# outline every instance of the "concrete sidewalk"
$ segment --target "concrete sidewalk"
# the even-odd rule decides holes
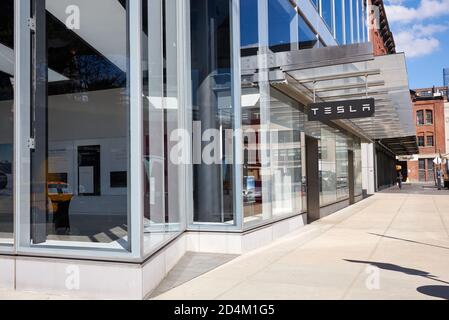
[[[409,192],[386,192],[380,193],[313,224],[307,226],[295,234],[257,251],[239,257],[233,261],[161,295],[157,299],[302,299],[449,299],[449,191],[416,195],[415,188],[411,188]]]

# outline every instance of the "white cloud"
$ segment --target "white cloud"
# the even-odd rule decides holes
[[[395,34],[395,38],[397,49],[397,51],[406,53],[407,57],[414,58],[423,56],[431,54],[437,50],[440,46],[440,41],[436,38],[431,36],[427,36],[419,35],[413,31],[402,31]]]
[[[449,15],[449,0],[421,0],[417,7],[411,7],[405,6],[405,1],[400,1],[394,0],[389,2],[389,4],[385,6],[387,13],[388,18],[390,22],[395,22],[406,23],[422,21],[432,18],[443,17],[441,16]]]
[[[421,24],[417,24],[412,27],[413,31],[415,32],[417,36],[424,37],[433,36],[438,33],[440,33],[446,31],[449,27],[449,25],[441,24],[429,24],[425,25]]]
[[[439,23],[435,23],[435,19],[445,16],[449,16],[449,0],[420,0],[418,4],[414,7],[410,6],[411,1],[403,0],[389,0],[386,4],[386,8],[388,19],[394,32],[394,36],[396,43],[397,51],[404,51],[409,58],[420,57],[431,54],[440,48],[440,41],[437,37],[438,34],[449,29],[449,24]]]

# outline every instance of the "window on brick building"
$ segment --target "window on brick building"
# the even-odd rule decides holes
[[[426,110],[426,125],[433,125],[433,111],[429,110]]]
[[[418,146],[420,147],[424,147],[425,145],[424,136],[419,136],[417,137],[418,139]]]
[[[433,135],[429,135],[428,137],[427,135],[427,141],[426,145],[429,147],[435,146],[434,145],[434,137]]]
[[[424,112],[423,110],[419,110],[418,112],[417,110],[417,124],[418,126],[423,125],[424,125]]]

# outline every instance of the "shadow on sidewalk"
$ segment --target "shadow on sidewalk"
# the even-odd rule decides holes
[[[343,259],[345,261],[353,263],[370,265],[378,268],[384,270],[399,272],[408,275],[413,276],[417,276],[421,277],[442,283],[449,285],[449,282],[442,280],[438,279],[438,277],[433,275],[428,272],[416,269],[408,268],[400,266],[395,264],[378,262]],[[426,286],[418,287],[417,291],[423,294],[434,297],[438,297],[444,299],[449,300],[449,286],[435,286]]]

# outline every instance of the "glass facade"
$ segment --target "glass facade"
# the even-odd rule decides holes
[[[315,17],[300,16],[289,0],[192,0],[185,2],[174,0],[106,0],[99,2],[70,0],[25,1],[19,17],[34,18],[33,31],[25,24],[16,26],[21,45],[20,56],[14,49],[14,0],[6,0],[0,5],[0,244],[11,245],[15,236],[17,252],[30,254],[71,255],[84,258],[141,261],[187,230],[243,232],[275,221],[306,214],[308,209],[307,140],[312,136],[319,140],[319,153],[315,156],[319,165],[320,205],[327,206],[349,198],[353,181],[356,196],[361,194],[361,141],[346,132],[318,122],[316,132],[310,132],[303,102],[270,82],[270,67],[265,55],[278,52],[322,47],[326,45],[316,30],[320,13],[339,43],[348,42],[348,26],[357,24],[348,22],[348,11],[356,1],[313,1],[318,10]],[[241,64],[244,58],[255,58],[257,80],[248,84],[241,76],[246,70]],[[23,181],[23,189],[13,198],[14,167]],[[350,150],[354,153],[354,182],[351,178]],[[14,137],[14,120],[21,124],[20,135]],[[29,102],[13,103],[16,89],[16,99],[29,98]],[[20,165],[13,165],[14,153],[20,160]],[[22,82],[19,88],[14,85],[17,78]],[[16,224],[14,236],[14,217],[20,218]]]
[[[14,8],[14,3],[12,0],[2,1],[0,13],[0,114],[0,245],[11,244],[13,236],[13,169],[13,151],[14,99]]]
[[[367,21],[367,2],[364,0],[311,0],[312,3],[321,16],[324,22],[339,45],[355,43],[368,41],[366,19]]]

